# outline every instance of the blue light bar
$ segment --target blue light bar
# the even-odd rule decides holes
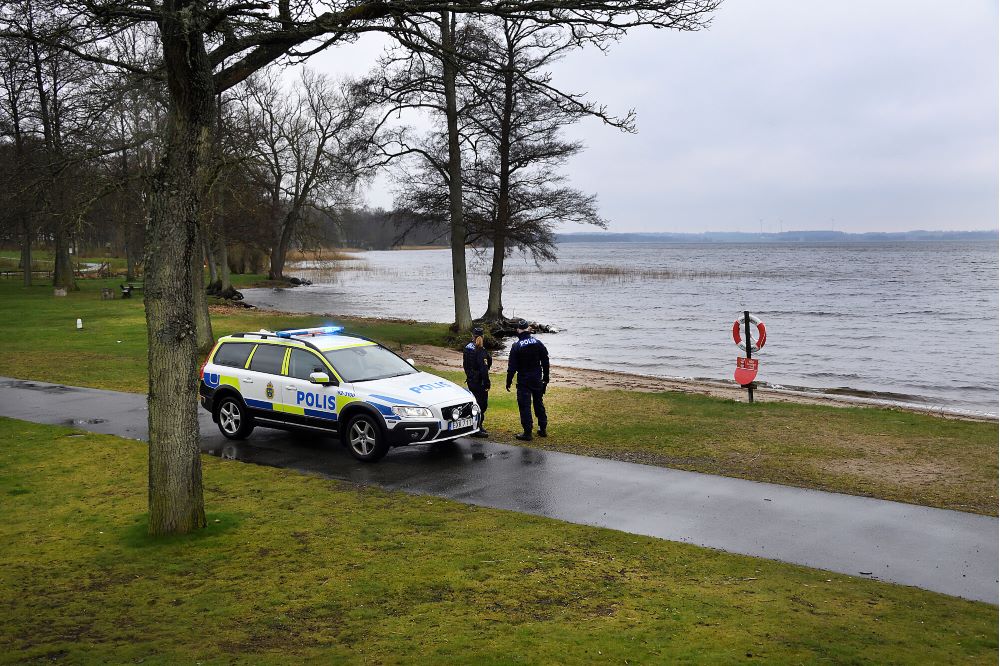
[[[345,329],[341,326],[326,326],[322,327],[316,327],[303,329],[299,329],[278,331],[276,335],[283,338],[290,338],[294,336],[319,335],[326,334],[337,334]]]

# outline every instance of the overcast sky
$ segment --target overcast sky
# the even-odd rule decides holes
[[[708,30],[692,33],[646,30],[633,32],[607,54],[582,51],[569,56],[556,69],[556,82],[565,89],[582,93],[620,113],[634,107],[638,114],[638,135],[625,135],[590,120],[575,127],[571,135],[588,147],[566,167],[572,186],[597,194],[611,231],[667,231],[671,232],[784,230],[899,231],[915,229],[995,229],[998,225],[998,6],[993,0],[963,0],[951,3],[905,0],[821,2],[798,0],[725,0]],[[372,66],[382,47],[377,37],[366,37],[362,42],[326,53],[310,61],[313,67],[334,74],[357,74]],[[391,194],[380,180],[368,195],[369,204],[391,207]],[[571,224],[564,231],[588,230]]]

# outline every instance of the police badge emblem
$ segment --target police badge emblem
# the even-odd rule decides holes
[[[268,382],[266,386],[266,397],[269,399],[273,399],[274,395],[274,388],[272,383]]]

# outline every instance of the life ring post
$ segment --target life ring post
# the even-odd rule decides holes
[[[744,332],[746,343],[746,357],[749,361],[752,357],[752,347],[750,333],[750,312],[745,310],[744,313]],[[748,403],[753,405],[753,382],[751,382],[746,385],[748,392]]]

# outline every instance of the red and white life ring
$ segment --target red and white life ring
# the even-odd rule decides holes
[[[758,332],[758,336],[752,347],[752,352],[757,352],[764,346],[766,339],[766,330],[763,322],[755,316],[750,315],[749,320],[751,324],[756,326]],[[746,351],[746,344],[741,340],[745,322],[744,315],[741,314],[736,320],[733,325],[733,334],[734,342],[744,351]]]

